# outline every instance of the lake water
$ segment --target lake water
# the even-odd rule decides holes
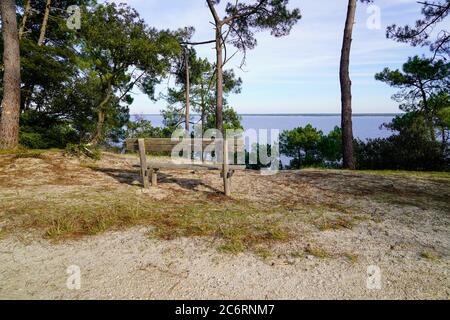
[[[241,122],[245,129],[277,129],[281,131],[286,130],[291,130],[297,127],[310,124],[326,133],[332,130],[336,126],[340,126],[341,120],[339,115],[242,115],[242,120]],[[382,138],[390,136],[391,132],[385,129],[379,129],[382,124],[390,122],[394,117],[394,115],[378,115],[356,115],[353,117],[354,137],[364,140],[371,138]],[[161,127],[163,124],[163,119],[161,115],[136,115],[133,117],[142,117],[147,120],[151,121],[153,125]],[[194,121],[198,121],[198,116],[194,116]]]

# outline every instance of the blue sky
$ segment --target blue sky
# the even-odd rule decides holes
[[[300,8],[303,17],[288,37],[274,38],[267,32],[257,33],[258,46],[247,54],[247,63],[243,71],[238,68],[241,58],[238,54],[226,67],[233,68],[243,80],[243,89],[241,94],[230,97],[230,104],[240,113],[340,113],[339,63],[342,35],[348,0],[290,0],[290,6]],[[395,90],[380,82],[374,81],[374,74],[385,67],[400,68],[409,56],[429,54],[426,48],[415,48],[386,39],[385,34],[386,26],[395,23],[400,25],[413,23],[420,15],[421,6],[414,0],[376,0],[376,4],[381,10],[381,29],[368,29],[367,22],[371,14],[367,12],[368,5],[359,4],[354,34],[351,62],[351,75],[353,82],[353,108],[355,113],[398,113],[398,104],[390,99]],[[149,25],[164,29],[175,29],[187,26],[194,26],[196,30],[194,41],[212,40],[214,36],[210,13],[204,0],[122,0],[137,9]],[[163,100],[155,103],[136,91],[135,101],[131,107],[132,114],[157,113],[166,106]],[[213,45],[197,47],[199,54],[213,61],[214,55]],[[166,84],[159,89],[165,90]]]

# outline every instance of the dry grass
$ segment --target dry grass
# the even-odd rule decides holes
[[[425,259],[431,261],[435,261],[440,259],[439,255],[436,252],[428,250],[425,250],[421,252],[420,256]]]
[[[322,259],[328,258],[332,255],[325,250],[324,249],[317,246],[308,245],[305,249],[305,253],[314,257]]]
[[[92,189],[87,192],[77,190],[66,194],[40,193],[30,197],[30,193],[22,193],[18,195],[4,194],[5,200],[0,206],[9,218],[8,229],[29,228],[44,230],[44,236],[48,238],[58,240],[98,234],[108,230],[124,228],[135,225],[150,225],[154,227],[150,237],[168,240],[180,237],[214,237],[224,241],[219,251],[237,253],[247,249],[251,249],[261,244],[268,244],[279,241],[285,241],[289,239],[288,216],[275,212],[270,209],[262,209],[240,201],[228,201],[222,204],[217,204],[204,200],[187,204],[176,200],[163,202],[149,199],[141,194],[137,194],[134,187],[117,190]]]
[[[357,254],[346,252],[342,255],[349,261],[349,262],[353,264],[357,263],[359,258]]]
[[[262,177],[254,173],[237,174],[233,180],[234,193],[231,199],[221,195],[218,173],[206,173],[199,177],[191,172],[162,173],[160,186],[148,194],[141,193],[138,172],[132,165],[136,157],[104,154],[102,161],[78,161],[66,158],[58,151],[18,151],[0,155],[0,225],[4,225],[2,232],[31,228],[41,230],[45,237],[56,240],[94,235],[110,230],[125,228],[135,225],[153,226],[150,237],[169,240],[180,237],[210,237],[217,240],[219,250],[228,253],[237,253],[250,249],[262,258],[269,257],[275,244],[289,241],[295,238],[305,239],[306,231],[345,231],[353,229],[361,223],[381,218],[366,210],[364,202],[368,197],[376,201],[393,204],[403,197],[414,204],[433,193],[427,204],[441,209],[450,204],[445,189],[449,182],[424,181],[432,184],[432,188],[419,189],[403,177],[392,182],[399,191],[393,192],[390,188],[392,179],[376,175],[333,171],[301,172],[290,172],[271,177]],[[323,258],[331,255],[317,246],[309,246],[301,255],[307,254]],[[444,191],[436,196],[436,188]],[[355,257],[347,255],[348,260],[353,261]]]

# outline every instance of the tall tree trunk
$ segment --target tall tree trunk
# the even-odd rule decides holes
[[[2,110],[0,124],[0,149],[15,149],[18,145],[19,120],[20,110],[20,55],[19,40],[16,16],[16,6],[14,0],[1,0],[0,5],[2,24],[4,47],[3,57],[4,67],[4,76],[3,80],[4,88],[4,92],[2,104]]]
[[[188,134],[190,133],[190,122],[189,124],[190,116],[190,72],[189,67],[190,69],[189,62],[189,55],[188,50],[189,49],[185,48],[185,66],[186,70],[185,97],[186,101],[185,116],[185,129]]]
[[[92,146],[96,146],[102,141],[103,137],[104,125],[106,117],[107,110],[108,104],[109,103],[112,96],[112,91],[111,84],[108,84],[108,87],[105,96],[98,107],[97,112],[98,119],[97,120],[96,132],[94,137],[90,143]]]
[[[28,17],[31,12],[31,0],[27,0],[26,2],[24,14],[19,31],[19,39],[22,39],[26,26],[26,24]]]
[[[50,11],[51,4],[51,0],[47,0],[44,16],[43,21],[41,26],[40,35],[38,41],[38,45],[41,46],[43,45],[45,38],[48,22]]]
[[[430,138],[432,142],[436,142],[436,134],[433,122],[433,113],[429,106],[428,99],[423,85],[421,81],[420,83],[420,89],[423,101],[424,108],[426,120],[428,122],[428,126],[430,131]]]
[[[222,111],[223,107],[223,54],[222,31],[223,21],[221,21],[214,7],[214,1],[210,0],[206,0],[208,6],[213,16],[216,29],[215,41],[216,41],[216,90],[216,128],[223,133],[223,115]]]
[[[217,71],[216,80],[216,129],[223,133],[223,73],[223,53],[222,34],[221,25],[216,25],[216,73]]]
[[[353,150],[353,139],[352,116],[352,95],[351,88],[352,84],[349,72],[350,56],[352,40],[353,26],[355,21],[356,5],[357,0],[349,0],[348,5],[347,16],[345,25],[342,49],[341,53],[340,70],[341,99],[342,107],[342,114],[341,114],[343,157],[343,165],[345,169],[355,169]]]
[[[205,114],[206,108],[205,108],[203,95],[202,93],[201,102],[201,136],[202,142],[203,140],[205,129]],[[202,148],[201,159],[203,162],[204,158],[204,155],[203,142],[202,143]]]

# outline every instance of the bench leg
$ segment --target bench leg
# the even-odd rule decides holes
[[[230,171],[227,171],[226,174],[224,174],[222,173],[221,175],[223,179],[224,187],[224,194],[229,197],[230,195],[231,197],[231,178]]]
[[[149,180],[147,164],[145,147],[145,143],[144,139],[140,139],[138,140],[139,148],[140,161],[141,171],[141,175],[143,182],[143,187],[147,189],[148,187],[149,189]]]
[[[149,187],[149,173],[148,169],[143,169],[141,173],[143,181],[143,185],[145,189],[148,189]]]
[[[151,178],[152,186],[155,187],[157,186],[157,174],[158,170],[154,169],[152,169],[151,172]]]

